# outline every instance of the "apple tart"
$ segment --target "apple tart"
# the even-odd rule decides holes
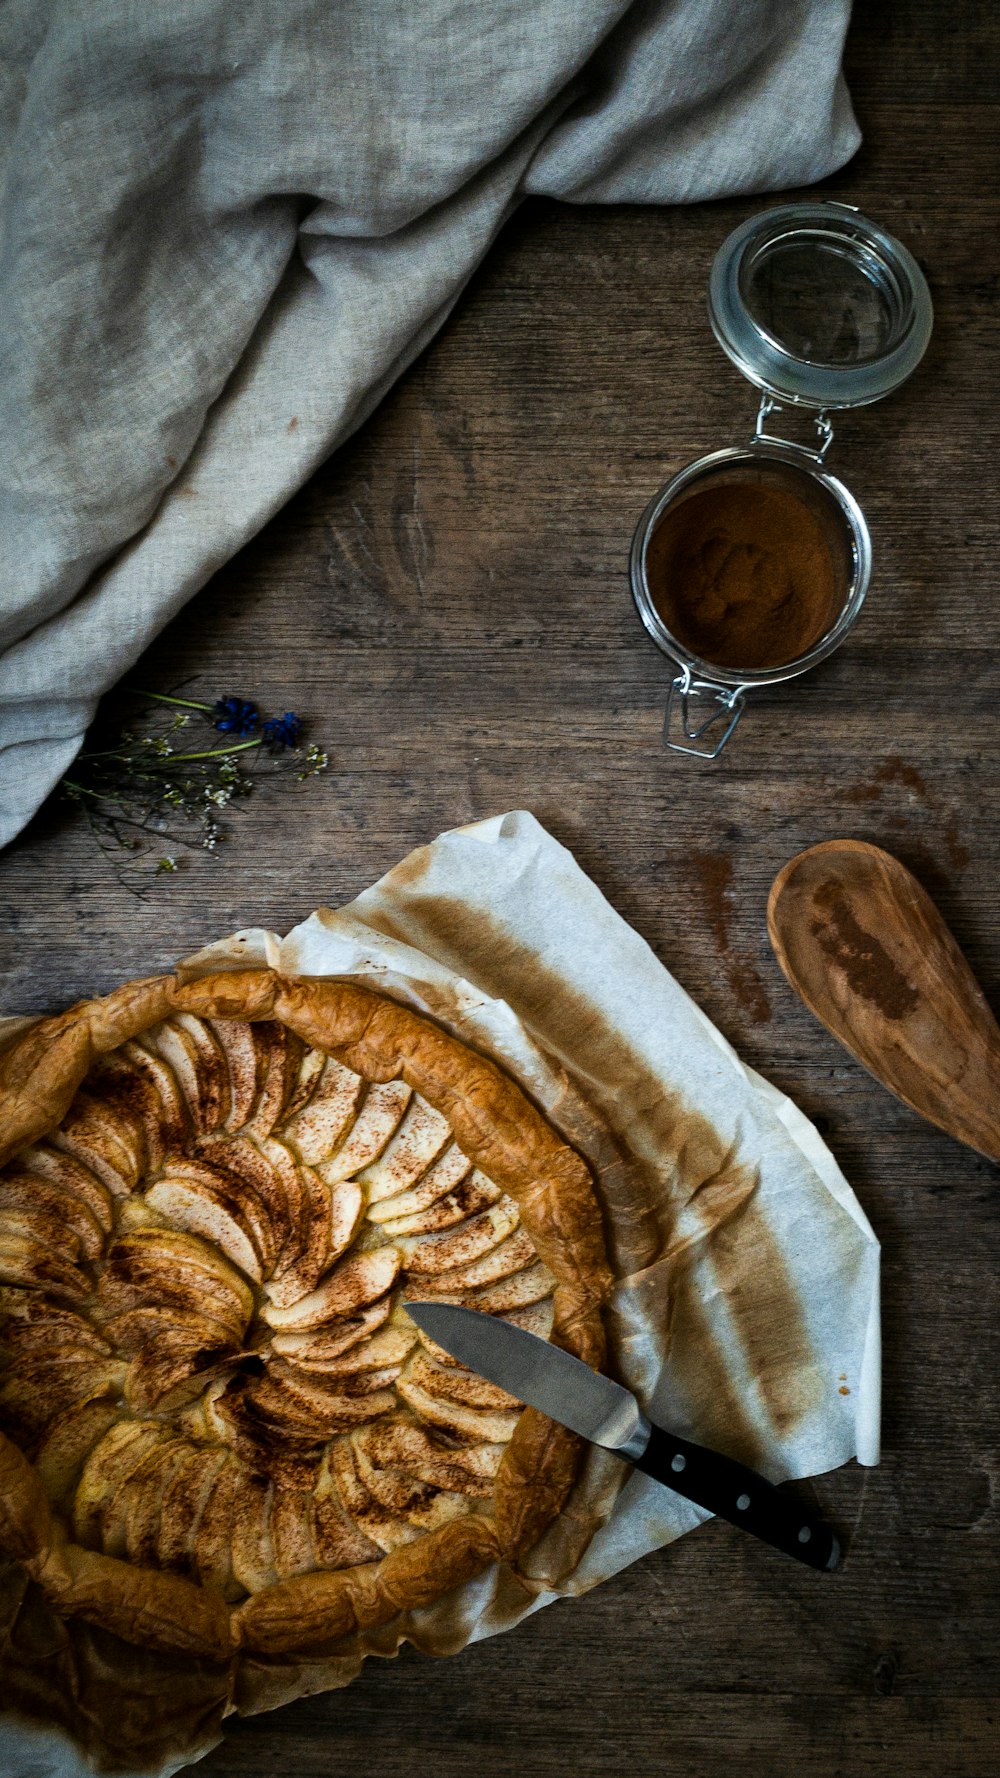
[[[434,1295],[504,1316],[600,1365],[604,1351],[599,1307],[610,1281],[590,1171],[508,1075],[429,1020],[354,981],[294,979],[250,969],[183,982],[172,977],[137,983],[33,1027],[0,1061],[0,1546],[23,1563],[57,1611],[99,1624],[141,1646],[226,1657],[242,1649],[268,1655],[323,1647],[435,1599],[495,1562],[515,1563],[563,1507],[581,1452],[574,1437],[453,1361],[408,1318],[407,1299]]]

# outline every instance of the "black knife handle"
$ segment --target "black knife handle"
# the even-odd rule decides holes
[[[785,1493],[756,1472],[737,1461],[683,1439],[654,1425],[646,1449],[634,1467],[700,1506],[757,1536],[768,1544],[818,1570],[836,1569],[840,1555],[839,1543],[831,1528],[807,1513],[792,1494]]]

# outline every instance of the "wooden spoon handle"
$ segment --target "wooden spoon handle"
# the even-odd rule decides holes
[[[966,960],[932,900],[900,862],[877,847],[845,839],[816,846],[794,857],[774,881],[767,910],[771,943],[785,975],[813,1013],[886,1086],[921,1115],[991,1159],[1000,1160],[1000,1031]]]

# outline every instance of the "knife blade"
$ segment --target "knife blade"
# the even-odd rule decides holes
[[[495,1316],[458,1305],[431,1301],[407,1302],[406,1310],[428,1336],[470,1369],[594,1443],[610,1449],[661,1484],[816,1570],[833,1570],[840,1560],[839,1543],[831,1528],[808,1513],[797,1500],[742,1463],[672,1433],[647,1419],[631,1392],[544,1339]]]

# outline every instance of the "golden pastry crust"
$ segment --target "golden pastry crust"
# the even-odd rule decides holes
[[[522,1316],[551,1292],[551,1338],[597,1366],[605,1353],[599,1307],[611,1283],[590,1170],[504,1072],[424,1017],[358,983],[253,970],[136,982],[31,1028],[0,1060],[0,1251],[9,1253],[8,1285],[21,1290],[15,1364],[32,1371],[31,1292],[57,1316],[52,1338],[67,1345],[63,1372],[47,1354],[43,1388],[76,1394],[36,1459],[47,1478],[0,1432],[0,1548],[23,1563],[59,1613],[82,1616],[141,1646],[223,1659],[241,1649],[267,1656],[321,1647],[435,1599],[499,1559],[514,1563],[560,1511],[577,1472],[581,1442],[531,1409],[520,1412],[509,1438],[508,1398],[471,1378],[457,1391],[444,1354],[406,1353],[392,1291],[444,1294]],[[98,1404],[119,1401],[125,1402],[107,1437],[133,1443],[130,1461],[182,1515],[196,1496],[206,1522],[196,1577],[173,1571],[162,1520],[157,1567],[110,1549],[150,1537],[141,1514],[103,1523],[104,1549],[78,1541],[88,1502],[67,1509],[51,1491],[72,1470],[78,1412],[81,1441],[107,1423]],[[395,1153],[403,1156],[399,1104],[411,1103],[409,1131],[443,1118],[448,1139],[426,1138],[422,1170],[382,1161],[332,1169],[333,1188],[321,1187],[308,1155],[348,1153],[359,1089],[374,1107],[373,1087],[393,1099]],[[171,1240],[183,1260],[200,1263],[197,1330],[185,1332],[185,1309],[174,1304],[166,1336],[141,1292],[149,1274],[169,1296]],[[306,1200],[321,1190],[353,1240],[362,1196],[385,1194],[358,1248],[336,1245]],[[401,1398],[413,1471],[382,1470],[387,1444],[364,1433]],[[348,1463],[352,1452],[370,1517],[346,1524],[331,1471]],[[70,1178],[74,1227],[60,1239],[46,1220],[49,1192]],[[262,1304],[268,1374],[235,1375]],[[257,1546],[254,1514],[270,1511],[284,1573]],[[211,1539],[211,1501],[228,1526],[239,1503],[240,1539]],[[207,1418],[233,1442],[208,1454],[198,1438]],[[193,1114],[176,1084],[190,1067],[202,1094]],[[74,1327],[98,1292],[97,1337]],[[193,1446],[176,1435],[185,1412],[201,1413]],[[310,1426],[333,1427],[334,1442],[318,1457]],[[378,1544],[380,1512],[406,1535]],[[257,1474],[257,1440],[271,1443],[268,1477]],[[504,1446],[473,1447],[470,1423]],[[109,1244],[96,1273],[87,1242]],[[217,1229],[224,1253],[203,1258]],[[25,1195],[24,1155],[38,1202]],[[332,1069],[325,1099],[315,1083]],[[277,1177],[286,1195],[271,1204]],[[259,1026],[249,1050],[241,1035]]]

